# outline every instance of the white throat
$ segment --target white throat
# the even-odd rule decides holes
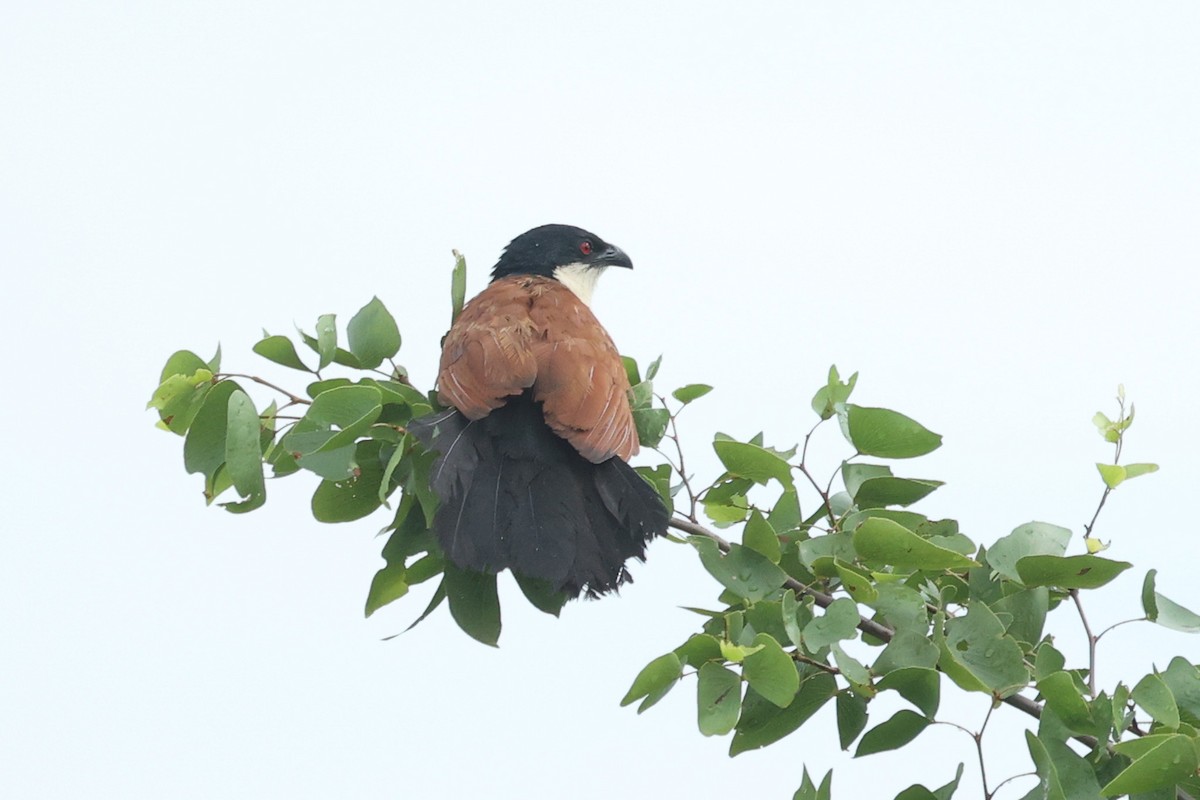
[[[579,263],[575,263],[557,267],[554,271],[554,277],[576,294],[585,305],[590,305],[593,292],[600,276],[606,268]]]

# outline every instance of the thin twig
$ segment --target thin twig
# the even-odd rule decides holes
[[[1089,692],[1094,699],[1096,695],[1096,646],[1098,639],[1093,633],[1080,599],[1078,589],[1072,588],[1069,593],[1078,611],[1088,642],[1089,661],[1088,680],[1088,686]]]
[[[677,413],[673,414],[668,411],[671,433],[667,436],[674,442],[678,458],[678,466],[675,471],[680,475],[683,486],[688,495],[690,507],[688,517],[690,521],[697,522],[697,513],[698,498],[691,485],[689,477],[686,471],[684,455],[681,443],[678,434],[676,422]],[[658,396],[659,400],[665,408],[667,403],[664,397]]]
[[[216,379],[239,378],[250,380],[275,390],[289,399],[288,405],[300,404],[307,405],[311,405],[311,400],[297,396],[286,390],[260,377],[247,374],[235,373],[219,373],[213,377]]]

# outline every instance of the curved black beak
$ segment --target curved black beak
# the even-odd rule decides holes
[[[605,266],[612,266],[632,269],[633,265],[628,255],[620,248],[610,244],[605,251],[601,254],[600,259],[601,263]]]

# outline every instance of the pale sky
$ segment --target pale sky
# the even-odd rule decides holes
[[[1137,615],[1141,575],[1156,566],[1163,594],[1200,608],[1191,502],[1200,479],[1194,432],[1200,386],[1197,256],[1200,209],[1200,7],[1193,3],[635,3],[573,4],[8,3],[0,9],[0,256],[10,288],[0,295],[11,356],[2,402],[9,432],[0,485],[6,510],[0,583],[0,795],[16,798],[639,797],[792,796],[805,764],[817,776],[835,767],[834,798],[890,797],[917,780],[935,788],[967,761],[961,798],[980,796],[971,740],[946,726],[930,728],[913,748],[854,761],[837,749],[832,706],[780,744],[729,760],[727,740],[696,731],[694,679],[641,717],[617,704],[640,667],[695,632],[701,620],[679,606],[712,606],[719,591],[689,548],[657,542],[620,597],[570,605],[558,621],[536,612],[503,580],[504,630],[498,651],[468,640],[442,609],[413,632],[384,643],[423,610],[430,585],[364,621],[361,608],[379,557],[387,511],[354,524],[323,526],[308,515],[311,475],[268,484],[268,506],[241,518],[202,504],[199,478],[183,473],[180,440],[157,430],[144,406],[171,351],[225,349],[225,367],[304,383],[248,352],[263,327],[280,334],[334,311],[343,322],[375,294],[395,312],[405,341],[399,359],[427,386],[447,322],[450,249],[467,254],[473,293],[508,239],[546,221],[582,225],[626,249],[636,269],[604,277],[593,306],[623,351],[645,361],[663,353],[661,388],[702,381],[718,387],[682,418],[689,458],[700,478],[714,477],[713,431],[790,446],[812,425],[809,399],[831,363],[861,373],[857,401],[907,412],[946,437],[943,449],[896,472],[949,483],[914,510],[960,519],[964,532],[985,545],[1030,519],[1083,529],[1101,493],[1094,463],[1111,457],[1089,421],[1124,383],[1138,410],[1126,456],[1163,469],[1117,490],[1096,532],[1136,567],[1090,602],[1098,626]],[[1101,644],[1100,685],[1136,678],[1177,653],[1200,660],[1200,640],[1141,625],[1123,627]],[[1001,708],[986,739],[991,781],[1029,769],[1020,713]],[[942,717],[977,726],[988,701],[944,689]],[[1078,620],[1064,612],[1050,618],[1071,658],[1084,655]],[[832,429],[815,451],[827,472],[844,453]],[[997,796],[1019,798],[1027,778]]]

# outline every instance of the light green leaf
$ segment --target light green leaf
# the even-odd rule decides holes
[[[282,440],[283,446],[293,453],[302,456],[312,453],[332,451],[350,445],[377,420],[382,410],[382,395],[378,387],[363,385],[349,385],[329,389],[318,394],[302,419]]]
[[[1049,706],[1072,732],[1080,734],[1096,734],[1097,724],[1087,701],[1082,694],[1082,688],[1068,672],[1056,670],[1037,681],[1037,688]]]
[[[794,794],[792,800],[831,800],[832,769],[826,773],[819,787],[814,785],[805,767],[803,771],[802,784]]]
[[[733,475],[749,479],[762,485],[766,485],[771,478],[779,481],[786,489],[794,486],[789,463],[776,454],[758,445],[719,439],[714,442],[714,450],[726,469]]]
[[[864,560],[891,565],[903,569],[936,570],[965,568],[979,565],[975,561],[957,552],[938,546],[912,532],[898,523],[879,517],[869,517],[860,524],[854,533],[853,541],[855,550]]]
[[[370,586],[365,606],[365,616],[369,617],[376,611],[391,602],[407,594],[409,587],[406,581],[406,572],[403,562],[389,564],[377,571]]]
[[[1113,464],[1097,463],[1096,465],[1106,486],[1110,489],[1116,489],[1126,478],[1126,471],[1124,467]]]
[[[860,454],[888,458],[910,458],[924,455],[938,448],[941,443],[941,436],[928,430],[914,420],[889,409],[862,407],[847,403],[839,416],[845,436]]]
[[[1200,633],[1200,615],[1174,602],[1160,593],[1155,592],[1154,596],[1158,612],[1155,622],[1163,627],[1185,633]]]
[[[466,280],[466,274],[467,270],[465,257],[457,251],[453,251],[455,262],[452,272],[451,289],[452,311],[452,323],[456,321],[465,304]]]
[[[672,689],[681,676],[682,666],[678,656],[672,652],[656,658],[639,672],[620,704],[623,707],[644,698],[638,709],[639,714],[643,712],[656,703]]]
[[[1017,560],[1017,571],[1022,583],[1027,586],[1049,586],[1067,589],[1092,589],[1105,585],[1131,566],[1128,562],[1113,561],[1092,555],[1081,555],[1065,557],[1046,555],[1031,555]]]
[[[1144,753],[1100,790],[1104,795],[1109,796],[1148,792],[1161,787],[1172,787],[1177,781],[1187,778],[1197,771],[1198,763],[1197,749],[1191,738],[1184,735],[1176,734],[1165,737],[1150,750]]]
[[[756,602],[763,599],[777,591],[787,578],[786,573],[761,554],[741,545],[733,544],[728,554],[722,556],[715,542],[704,537],[689,537],[689,541],[695,546],[705,569],[724,586],[749,601]]]
[[[1148,620],[1152,622],[1157,621],[1158,613],[1155,585],[1156,569],[1150,569],[1147,573],[1144,579],[1141,596],[1142,605]]]
[[[839,643],[835,642],[829,645],[835,662],[843,677],[852,684],[861,687],[865,691],[869,691],[873,695],[874,691],[871,687],[871,673],[863,664],[843,650]]]
[[[1159,465],[1152,463],[1136,463],[1134,464],[1129,464],[1124,467],[1126,474],[1126,480],[1132,479],[1146,474],[1150,474],[1158,471]]]
[[[1172,730],[1178,729],[1180,722],[1179,709],[1170,689],[1161,676],[1154,674],[1147,674],[1132,689],[1131,696],[1135,703],[1148,713],[1159,725]]]
[[[1022,558],[1032,555],[1048,555],[1063,556],[1071,536],[1070,530],[1061,527],[1040,522],[1029,522],[1016,528],[1007,536],[1003,537],[990,547],[987,552],[987,562],[1000,574],[1013,581],[1021,582],[1015,565]]]
[[[848,598],[838,598],[820,615],[815,617],[804,627],[802,635],[805,646],[813,652],[839,641],[855,638],[860,619],[855,602]]]
[[[981,691],[1005,696],[1027,685],[1030,675],[1024,664],[1024,655],[1018,643],[1005,633],[1004,625],[985,604],[971,604],[967,615],[946,621],[944,635],[940,621],[943,615],[939,614],[934,626],[934,638],[941,654],[939,666],[954,682],[967,691]]]
[[[159,381],[160,385],[173,375],[192,375],[201,370],[205,370],[211,373],[215,373],[217,369],[193,352],[186,350],[179,350],[172,354],[167,360],[160,373]]]
[[[275,363],[291,368],[308,372],[312,371],[300,358],[292,341],[287,337],[280,335],[274,335],[265,337],[253,346],[253,352]]]
[[[1167,669],[1160,674],[1163,680],[1171,691],[1181,714],[1181,719],[1194,727],[1200,727],[1200,671],[1185,658],[1177,656],[1170,661]]]
[[[444,585],[452,616],[461,629],[479,642],[496,647],[501,630],[500,608],[496,590],[496,576],[461,570],[448,561],[445,565]]]
[[[651,381],[656,378],[662,362],[662,355],[660,354],[656,359],[649,364],[646,370],[645,381]]]
[[[753,645],[761,649],[745,657],[743,664],[743,674],[752,688],[766,699],[782,708],[786,708],[794,699],[800,684],[799,676],[795,663],[783,650],[778,641],[764,633],[758,633],[753,641]]]
[[[675,399],[685,405],[688,404],[712,391],[713,387],[706,384],[689,384],[674,391],[672,395]]]
[[[909,710],[905,709],[898,712],[886,721],[868,731],[863,736],[855,753],[855,758],[902,747],[915,739],[931,722],[928,718]]]
[[[395,320],[378,297],[374,297],[353,316],[347,326],[348,347],[363,369],[372,369],[379,366],[383,361],[396,355],[401,345],[401,337]]]
[[[878,591],[869,576],[857,569],[852,565],[835,558],[834,567],[843,587],[853,600],[860,603],[869,604],[875,603],[878,598]]]
[[[741,703],[741,679],[737,674],[715,662],[707,662],[700,666],[697,687],[698,727],[704,736],[722,735],[734,729],[739,716]]]
[[[697,668],[709,661],[723,658],[720,642],[716,637],[708,634],[693,634],[685,643],[674,650],[681,663],[688,664]]]
[[[1069,800],[1064,792],[1056,768],[1044,743],[1031,731],[1027,730],[1025,734],[1028,748],[1035,766],[1036,773],[1040,779],[1041,785],[1029,797],[1044,798],[1044,800]]]
[[[660,408],[643,408],[634,408],[632,413],[640,445],[644,447],[656,447],[661,441],[665,434],[670,419],[668,410]]]
[[[316,324],[317,340],[317,350],[319,357],[319,363],[318,370],[323,369],[333,362],[337,348],[337,336],[335,322],[335,315],[331,314],[320,315]]]
[[[837,407],[846,402],[851,394],[857,382],[858,372],[854,373],[847,382],[843,383],[840,378],[836,365],[832,365],[829,371],[826,385],[816,392],[811,402],[811,406],[822,420],[826,420],[832,417],[836,411]]]

